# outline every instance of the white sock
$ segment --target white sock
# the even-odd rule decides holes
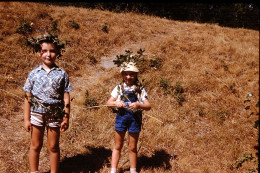
[[[130,168],[130,173],[136,173],[136,168]]]
[[[111,173],[116,173],[116,168],[111,168]]]

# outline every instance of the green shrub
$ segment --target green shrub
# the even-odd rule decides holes
[[[180,82],[178,80],[174,86],[171,86],[167,83],[170,82],[166,79],[162,78],[161,77],[159,83],[160,87],[162,87],[164,91],[164,94],[168,95],[169,94],[173,96],[178,103],[179,105],[183,105],[182,104],[185,100],[183,96],[184,90],[182,87]]]
[[[88,90],[86,90],[85,95],[85,102],[84,103],[86,107],[98,106],[98,104],[95,97],[89,97],[89,93]]]
[[[22,34],[23,35],[27,35],[28,33],[32,33],[33,30],[30,24],[28,24],[30,23],[24,20],[23,19],[20,23],[19,27],[16,29],[16,33]]]
[[[73,20],[69,20],[68,22],[68,26],[69,26],[75,29],[79,29],[80,28],[79,24],[75,21]]]
[[[158,57],[154,59],[150,59],[150,65],[149,66],[153,68],[158,69],[161,67],[162,63],[162,59],[159,57]]]
[[[108,24],[106,22],[102,27],[102,31],[106,33],[108,33]]]
[[[162,87],[164,91],[164,95],[165,93],[166,95],[170,93],[170,89],[168,88],[170,88],[168,84],[169,81],[167,79],[161,78],[160,79],[159,83],[160,87]]]

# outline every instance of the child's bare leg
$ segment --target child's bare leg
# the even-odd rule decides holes
[[[117,168],[118,163],[120,158],[121,150],[122,149],[124,140],[125,132],[123,132],[115,131],[115,145],[113,150],[112,155],[111,167],[113,168]]]
[[[38,171],[39,161],[40,152],[43,145],[44,127],[36,126],[32,125],[31,137],[31,141],[29,153],[29,160],[30,168],[32,172],[34,171]]]
[[[129,156],[130,164],[130,168],[136,168],[137,164],[137,144],[139,136],[139,133],[129,133]]]
[[[59,144],[60,130],[57,126],[57,128],[48,127],[47,135],[48,141],[48,148],[50,156],[50,172],[53,173],[57,173],[59,168],[60,154]]]

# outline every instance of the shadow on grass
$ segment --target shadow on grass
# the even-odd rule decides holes
[[[60,164],[60,172],[63,173],[90,173],[99,172],[100,168],[101,170],[105,164],[110,164],[109,158],[112,154],[111,150],[101,147],[96,148],[87,146],[86,148],[90,151],[89,152],[85,154],[79,154],[72,157],[66,158],[63,159]],[[138,162],[139,168],[137,169],[150,169],[161,168],[165,170],[171,170],[172,168],[170,161],[172,159],[177,159],[177,155],[173,155],[173,156],[169,154],[164,150],[159,150],[154,152],[154,154],[150,157],[143,155],[138,156]],[[121,173],[127,171],[129,171],[129,167],[127,170],[120,170],[119,172]]]
[[[141,170],[141,168],[147,169],[162,168],[166,170],[171,170],[172,166],[171,167],[170,161],[172,158],[175,159],[178,157],[175,155],[173,156],[169,154],[164,150],[157,150],[159,151],[155,151],[153,155],[150,157],[148,157],[144,155],[139,156],[138,159],[138,164]]]
[[[105,165],[103,164],[109,163],[109,159],[108,159],[111,155],[112,154],[111,150],[109,150],[103,147],[100,147],[96,148],[87,146],[86,148],[91,152],[89,152],[85,154],[79,154],[72,157],[66,158],[63,159],[60,164],[60,171],[63,173],[74,173],[84,172],[92,173],[97,172]]]
[[[173,156],[169,154],[164,150],[157,150],[159,151],[155,151],[153,155],[150,157],[143,155],[138,156],[138,170],[144,169],[145,170],[150,169],[152,170],[156,168],[161,168],[165,170],[171,170],[172,168],[171,163],[170,165],[170,160],[173,159],[177,159],[177,155],[173,155]],[[123,173],[129,171],[129,168],[125,168],[127,169],[122,169],[118,172],[120,173]]]

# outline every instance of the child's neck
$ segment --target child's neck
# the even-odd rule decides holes
[[[53,64],[49,66],[45,65],[47,64],[42,64],[43,69],[47,71],[49,73],[51,70],[55,65],[56,64]]]
[[[127,87],[130,87],[136,84],[132,83],[128,83],[124,82]]]

